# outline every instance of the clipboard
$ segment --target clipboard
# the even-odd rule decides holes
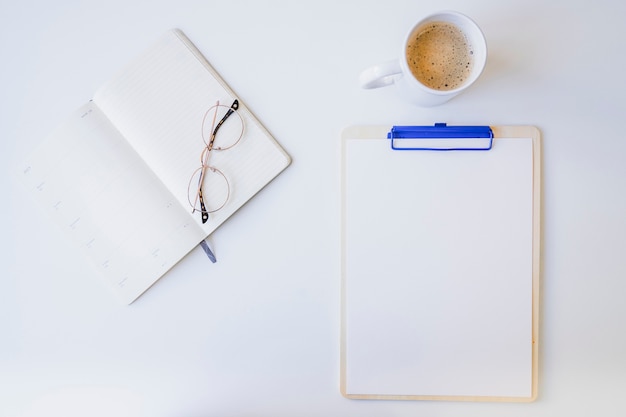
[[[348,399],[530,402],[536,398],[538,382],[538,332],[541,232],[541,137],[538,129],[531,126],[436,126],[351,126],[342,132],[341,344],[340,391]]]

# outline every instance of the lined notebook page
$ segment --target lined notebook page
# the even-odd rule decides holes
[[[90,102],[75,113],[24,162],[20,171],[21,179],[33,193],[40,208],[49,213],[53,219],[101,273],[109,287],[124,303],[131,303],[204,238],[204,234],[134,151],[94,103]]]
[[[193,171],[199,167],[200,155],[204,146],[201,135],[202,120],[206,110],[217,102],[230,106],[236,97],[188,40],[178,31],[170,31],[151,49],[130,65],[117,77],[97,92],[94,100],[125,137],[131,145],[187,211],[192,212],[188,200],[188,184]],[[224,173],[230,185],[230,199],[225,207],[212,215],[206,224],[202,226],[199,214],[192,217],[209,234],[287,166],[290,162],[289,157],[246,108],[241,99],[239,112],[244,120],[244,135],[239,144],[231,150],[212,152],[209,163]],[[205,200],[211,205],[211,190],[205,190]]]
[[[486,152],[391,151],[387,139],[346,139],[344,151],[343,249],[344,287],[343,323],[344,363],[342,385],[346,395],[531,397],[532,392],[533,168],[531,139],[495,139],[493,150]]]

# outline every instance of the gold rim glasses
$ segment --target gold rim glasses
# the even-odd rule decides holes
[[[188,200],[193,213],[200,212],[203,224],[209,220],[209,214],[216,212],[224,207],[230,198],[231,190],[230,182],[224,173],[216,167],[208,164],[213,151],[225,151],[233,148],[240,142],[244,132],[244,125],[242,116],[237,111],[240,103],[235,99],[230,106],[222,105],[218,101],[204,113],[201,126],[201,136],[204,143],[203,149],[200,155],[200,167],[193,172],[188,184]],[[231,117],[234,113],[239,117]],[[209,126],[208,120],[212,120]]]

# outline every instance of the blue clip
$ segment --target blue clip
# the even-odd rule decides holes
[[[445,123],[437,123],[433,126],[393,126],[387,137],[390,141],[392,150],[427,150],[440,151],[491,150],[493,143],[493,130],[488,126],[449,126]],[[414,146],[417,142],[414,140],[419,140],[420,146]],[[401,146],[409,142],[411,146]]]

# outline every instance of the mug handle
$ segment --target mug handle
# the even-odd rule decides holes
[[[379,88],[390,85],[394,83],[394,76],[402,73],[399,61],[397,60],[392,60],[366,69],[359,75],[359,81],[362,88],[367,89]]]

